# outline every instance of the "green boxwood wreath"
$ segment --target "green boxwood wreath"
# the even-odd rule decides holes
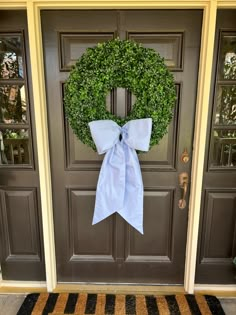
[[[172,118],[174,103],[175,105],[176,94],[173,76],[164,63],[164,59],[152,49],[143,47],[142,45],[129,40],[114,39],[100,44],[93,48],[88,48],[71,71],[68,79],[65,85],[65,110],[67,118],[74,132],[82,142],[96,150],[96,149],[89,130],[88,123],[94,120],[101,120],[110,119],[122,126],[128,121],[133,119],[148,118],[152,118],[153,125],[150,146],[157,144],[167,131],[167,128]],[[131,112],[126,118],[121,118],[114,115],[107,111],[106,106],[106,96],[112,89],[117,87],[126,88],[136,96],[136,100]]]

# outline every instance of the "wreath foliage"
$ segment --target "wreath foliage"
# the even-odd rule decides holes
[[[100,44],[93,48],[88,48],[71,71],[68,79],[65,85],[65,111],[69,122],[74,132],[82,142],[96,150],[96,149],[89,130],[88,123],[94,120],[110,119],[122,126],[128,121],[133,119],[148,118],[152,118],[152,132],[150,146],[157,144],[167,131],[167,128],[172,118],[174,103],[175,105],[176,94],[173,76],[164,63],[164,59],[152,49],[143,47],[142,45],[129,40],[114,39]],[[129,115],[125,118],[118,117],[107,111],[106,106],[106,96],[112,89],[117,87],[126,88],[135,95],[136,99],[135,103]]]

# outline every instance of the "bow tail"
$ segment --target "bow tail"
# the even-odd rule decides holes
[[[143,235],[143,184],[141,171],[139,162],[137,154],[135,150],[125,145],[126,172],[126,186],[124,200],[124,205],[122,209],[118,213],[131,225]]]
[[[106,218],[112,214],[120,210],[123,206],[125,195],[125,154],[122,147],[119,142],[107,152],[104,158],[100,172],[97,186],[95,206],[93,220],[92,224],[95,224]]]

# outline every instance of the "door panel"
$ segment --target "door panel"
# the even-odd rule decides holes
[[[202,13],[201,11],[129,10],[86,11],[42,11],[42,25],[49,122],[56,245],[58,281],[137,283],[183,283],[188,209],[179,209],[178,202],[182,195],[182,191],[179,187],[179,173],[186,172],[190,175],[195,103],[197,80]],[[163,56],[167,65],[174,74],[176,84],[177,98],[173,119],[169,127],[169,131],[159,144],[146,153],[139,156],[142,170],[144,185],[144,235],[142,236],[125,222],[119,215],[115,214],[98,224],[91,226],[93,214],[96,188],[102,158],[79,141],[73,134],[65,118],[63,106],[63,85],[75,60],[80,57],[85,48],[117,36],[132,39],[142,43],[147,47],[153,48]],[[112,113],[124,117],[131,111],[135,98],[129,91],[117,87],[107,95],[107,107]],[[187,149],[190,159],[188,163],[182,163],[179,156]]]
[[[159,52],[159,53],[165,60],[165,64],[173,71],[183,71],[183,46],[184,32],[162,32],[164,33],[158,32],[154,32],[152,33],[128,32],[127,35],[128,39],[130,39],[140,43],[147,48],[152,48]]]
[[[40,196],[36,145],[34,141],[35,137],[34,117],[32,98],[28,42],[27,27],[27,17],[25,11],[9,11],[0,11],[0,143],[1,145],[0,154],[0,251],[2,276],[4,280],[45,280],[44,260],[42,236]]]
[[[205,237],[204,246],[203,250],[202,257],[204,261],[219,262],[224,258],[225,262],[232,259],[232,249],[234,240],[235,218],[235,212],[236,192],[228,191],[209,191],[209,189],[206,193],[206,198],[205,203],[206,207],[205,212],[206,214],[204,231]],[[221,233],[219,233],[219,223],[221,227]],[[224,239],[222,241],[222,235],[224,235]],[[224,217],[224,220],[221,218]]]
[[[110,260],[114,259],[113,236],[113,222],[112,218],[110,218],[93,227],[90,223],[93,216],[93,210],[95,199],[95,191],[87,191],[83,190],[69,189],[70,196],[69,200],[71,204],[68,209],[71,209],[70,220],[72,243],[73,258],[78,260],[85,258],[85,255],[87,260],[89,254],[91,257],[89,258],[98,257]],[[98,233],[101,237],[97,238]],[[86,213],[84,210],[85,207]]]
[[[134,229],[129,229],[126,242],[126,261],[133,261],[137,260],[154,261],[162,260],[171,261],[172,235],[173,226],[172,228],[173,204],[174,190],[166,191],[144,191],[145,217],[144,225],[145,231],[145,237],[138,233],[136,233]],[[162,240],[161,242],[157,242],[158,238]]]
[[[199,236],[198,257],[196,279],[197,283],[206,283],[231,284],[236,282],[235,275],[235,268],[232,261],[236,254],[236,147],[236,50],[236,10],[219,10],[217,16],[217,20],[213,76],[215,76],[215,80],[212,81],[210,102],[212,111],[209,117],[208,140],[209,145],[206,151],[201,218]]]

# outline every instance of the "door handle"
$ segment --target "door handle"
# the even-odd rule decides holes
[[[184,172],[180,174],[179,175],[179,184],[181,189],[183,189],[183,194],[182,199],[179,200],[178,205],[180,209],[184,209],[186,206],[186,199],[187,191],[188,187],[189,179],[188,173]]]

